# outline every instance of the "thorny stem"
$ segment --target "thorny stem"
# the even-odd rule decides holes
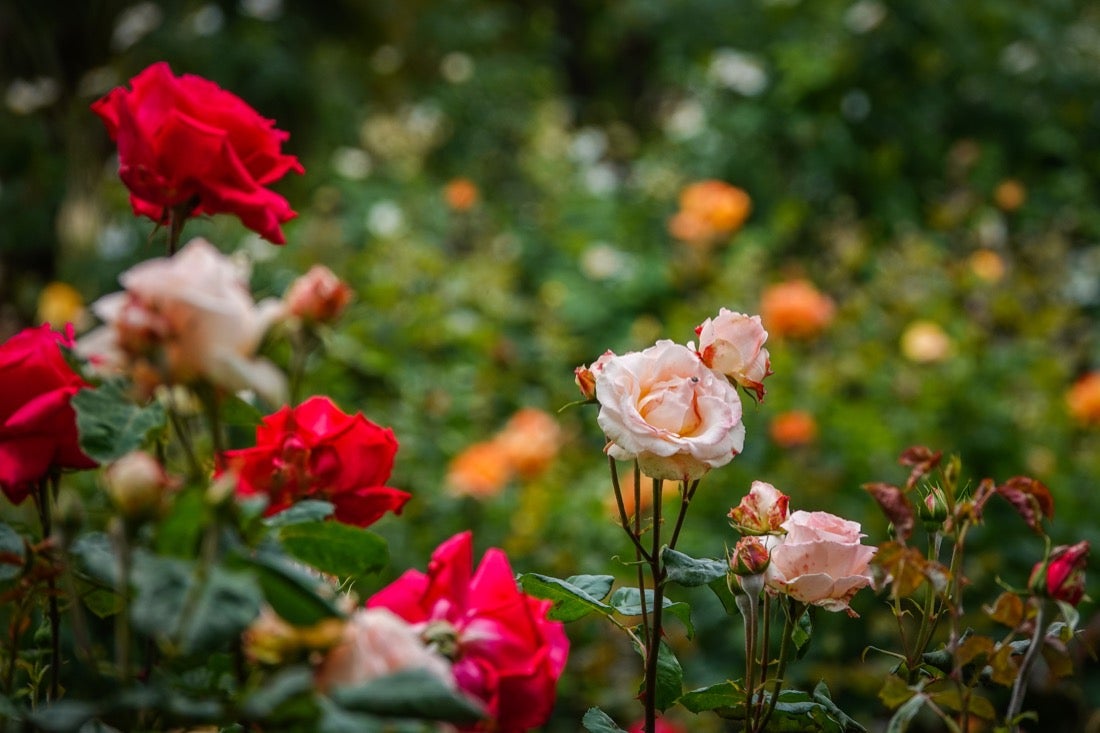
[[[1020,665],[1013,687],[1009,705],[1005,715],[1005,721],[1011,728],[1012,733],[1016,733],[1020,730],[1018,722],[1014,720],[1020,712],[1025,694],[1029,675],[1033,664],[1042,645],[1045,631],[1044,624],[1044,617],[1045,603],[1040,600],[1034,621],[1035,627],[1026,653]]]

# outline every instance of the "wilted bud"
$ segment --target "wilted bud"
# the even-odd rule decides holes
[[[1033,593],[1068,603],[1074,607],[1082,600],[1085,588],[1085,574],[1090,547],[1088,540],[1083,540],[1071,546],[1058,546],[1052,550],[1047,561],[1038,563],[1033,570],[1029,582],[1029,588]]]
[[[121,457],[106,469],[104,479],[107,493],[122,516],[129,520],[142,519],[156,515],[162,507],[165,492],[176,485],[176,480],[169,476],[159,462],[151,455],[143,451],[134,451]]]
[[[730,569],[732,573],[739,576],[760,575],[764,573],[770,563],[770,553],[765,541],[758,536],[745,536],[739,540],[730,554],[729,561]]]
[[[731,509],[728,515],[731,525],[738,531],[746,535],[758,535],[779,532],[782,524],[788,517],[789,498],[770,484],[762,481],[753,481],[750,490],[737,507]]]
[[[314,265],[306,274],[296,279],[287,290],[284,299],[289,313],[304,320],[323,323],[334,321],[344,310],[350,302],[353,296],[351,288],[324,265]]]

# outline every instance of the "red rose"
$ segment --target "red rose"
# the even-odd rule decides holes
[[[285,407],[264,419],[257,429],[257,445],[252,448],[228,451],[224,455],[227,467],[238,474],[237,494],[244,496],[265,495],[269,501],[267,515],[282,511],[300,499],[320,499],[334,503],[337,521],[364,527],[370,525],[388,511],[399,513],[411,494],[383,485],[390,477],[398,444],[391,429],[379,427],[360,414],[346,415],[327,397],[319,396],[311,398],[295,408]]]
[[[285,198],[264,187],[290,172],[305,172],[295,156],[281,153],[281,145],[290,135],[274,128],[274,121],[263,118],[244,101],[210,81],[193,75],[175,76],[167,64],[160,62],[147,68],[131,80],[132,89],[116,88],[92,105],[92,110],[102,118],[112,139],[117,141],[120,161],[119,175],[130,190],[133,212],[166,224],[170,209],[183,206],[186,215],[233,213],[249,228],[278,245],[285,241],[279,225],[296,216]]]
[[[1029,584],[1034,591],[1053,599],[1063,601],[1073,606],[1077,606],[1083,598],[1085,590],[1085,573],[1091,544],[1085,539],[1071,546],[1058,546],[1052,549],[1048,561],[1037,563],[1033,570]]]
[[[48,325],[26,329],[0,345],[0,391],[0,488],[12,502],[19,503],[27,497],[34,483],[47,475],[51,468],[94,468],[97,464],[80,450],[75,415],[70,403],[72,396],[87,384],[65,361],[58,345],[72,347],[72,326],[63,334],[52,331]]]
[[[421,628],[421,635],[453,660],[453,671],[459,689],[483,701],[496,724],[490,727],[476,726],[464,730],[522,733],[545,723],[553,708],[557,682],[566,663],[570,645],[561,622],[546,619],[552,602],[533,598],[518,590],[508,559],[501,549],[488,549],[477,570],[473,570],[472,535],[468,530],[451,538],[435,549],[426,574],[412,569],[367,600],[368,608],[386,608]]]

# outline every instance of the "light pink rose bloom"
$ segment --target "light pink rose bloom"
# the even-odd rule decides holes
[[[760,481],[754,481],[748,494],[743,498],[738,506],[730,510],[728,516],[732,525],[744,534],[765,534],[780,531],[783,523],[788,519],[789,508],[789,497],[776,489],[773,485]]]
[[[597,421],[610,441],[606,451],[617,460],[638,460],[642,472],[655,478],[689,481],[700,478],[709,470],[726,464],[742,450],[745,431],[741,421],[742,407],[736,389],[725,379],[705,366],[693,350],[663,339],[648,349],[610,358],[596,376],[596,397],[601,406]]]
[[[77,352],[102,370],[128,370],[141,362],[159,373],[166,382],[188,383],[203,379],[228,390],[252,389],[275,404],[285,401],[286,379],[272,363],[253,356],[269,326],[284,314],[284,305],[274,298],[255,304],[247,287],[248,267],[220,253],[206,239],[193,239],[173,257],[146,260],[122,274],[120,280],[126,291],[99,298],[91,308],[106,324],[77,342]]]
[[[319,689],[324,692],[338,686],[354,686],[404,670],[425,669],[452,690],[456,685],[449,662],[435,650],[424,643],[413,625],[383,607],[357,610],[347,622],[340,642],[329,651],[316,671],[315,678]]]
[[[709,318],[695,329],[699,339],[699,354],[705,364],[745,388],[754,391],[758,400],[762,400],[765,393],[763,382],[770,373],[769,352],[763,346],[768,336],[758,315],[750,316],[722,308],[716,318]]]
[[[851,616],[857,616],[848,605],[855,592],[873,582],[868,566],[877,548],[861,544],[860,524],[825,512],[795,511],[781,526],[788,534],[781,536],[769,535],[766,539],[771,551],[771,561],[765,574],[767,587],[776,592],[789,595],[796,600],[834,611],[845,611]]]
[[[290,286],[283,297],[290,314],[305,320],[324,323],[335,321],[352,300],[353,294],[352,289],[326,266],[318,264],[313,266],[308,272],[295,280]]]

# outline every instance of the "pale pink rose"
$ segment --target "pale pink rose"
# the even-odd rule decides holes
[[[324,323],[334,321],[344,310],[352,300],[353,292],[349,286],[338,277],[326,266],[317,264],[313,266],[306,274],[296,279],[290,286],[283,297],[289,313],[305,320]]]
[[[738,506],[730,510],[728,516],[732,525],[744,534],[765,534],[781,531],[781,526],[788,518],[789,497],[776,489],[773,485],[760,481],[753,481],[748,494],[743,498]]]
[[[766,572],[766,584],[772,591],[789,595],[796,600],[834,611],[846,611],[851,617],[856,615],[848,605],[855,592],[873,582],[868,567],[877,548],[861,544],[860,524],[825,512],[795,511],[781,526],[788,534],[781,536],[770,535],[765,539],[771,551],[770,564]]]
[[[207,240],[193,239],[173,257],[146,260],[122,274],[120,280],[126,291],[105,296],[93,304],[93,310],[106,324],[77,342],[77,352],[102,370],[154,370],[166,382],[188,383],[203,379],[228,390],[252,389],[274,403],[283,403],[286,389],[285,378],[271,363],[254,355],[267,328],[285,313],[283,303],[274,299],[255,304],[247,287],[248,268],[218,252]]]
[[[768,336],[758,315],[750,316],[722,308],[716,318],[709,318],[695,329],[699,339],[699,354],[705,364],[740,385],[755,392],[758,400],[763,399],[765,392],[763,381],[770,373],[769,352],[762,347]]]
[[[316,671],[315,677],[318,688],[324,693],[337,686],[354,686],[404,670],[425,669],[452,690],[456,687],[450,664],[444,657],[424,643],[414,626],[385,608],[364,609],[355,612],[346,623],[341,641],[328,652]]]
[[[700,478],[709,470],[726,464],[742,449],[744,438],[741,403],[736,390],[727,380],[704,365],[695,352],[684,346],[663,339],[644,351],[609,358],[596,375],[595,393],[600,406],[598,423],[610,441],[606,451],[617,460],[638,460],[643,473],[656,478],[688,481]]]

